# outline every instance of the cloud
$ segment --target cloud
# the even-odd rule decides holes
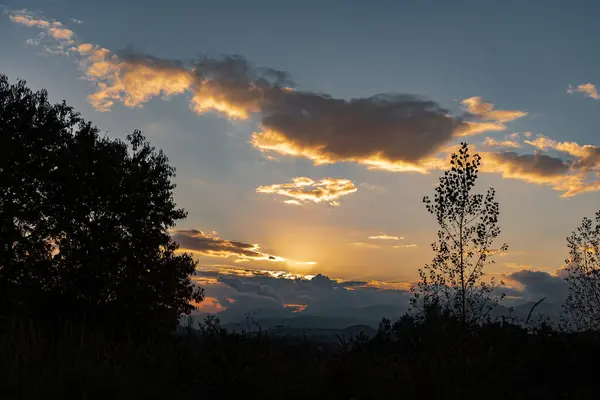
[[[404,239],[404,237],[392,236],[382,233],[379,235],[373,236],[369,236],[369,239],[374,240],[400,240]]]
[[[216,279],[217,283],[205,287],[208,296],[219,300],[219,304],[224,309],[218,312],[219,318],[226,322],[242,322],[248,314],[257,319],[268,317],[288,317],[300,315],[324,317],[333,319],[340,318],[352,318],[376,325],[384,315],[395,319],[407,310],[410,293],[407,285],[395,282],[367,281],[347,281],[331,278],[320,274],[308,277],[287,275],[281,271],[277,277],[274,271],[267,272],[233,267],[219,268],[199,268],[196,274],[198,279]]]
[[[198,114],[215,112],[232,119],[257,121],[259,129],[251,135],[250,143],[269,157],[274,153],[308,159],[317,165],[344,162],[358,163],[369,169],[425,173],[446,168],[449,148],[459,138],[491,131],[504,131],[507,123],[528,115],[522,110],[497,110],[493,104],[476,95],[460,102],[465,112],[455,116],[436,102],[414,94],[378,94],[364,98],[340,99],[325,94],[295,89],[294,84],[286,72],[266,67],[257,67],[240,56],[204,57],[189,61],[170,60],[129,52],[116,52],[88,43],[77,41],[74,34],[59,22],[36,17],[26,10],[9,14],[14,22],[37,28],[58,43],[57,47],[48,51],[68,53],[80,65],[84,78],[96,84],[96,91],[87,98],[97,110],[108,111],[118,103],[128,107],[140,107],[155,97],[166,98],[177,95],[188,95],[190,108]],[[485,171],[501,173],[505,177],[551,186],[568,196],[600,189],[600,184],[589,175],[580,174],[591,158],[582,158],[578,164],[545,155],[489,152],[484,157]],[[286,204],[297,205],[320,198],[334,206],[340,204],[334,199],[326,200],[332,195],[327,186],[313,188],[305,193],[293,183],[260,187],[265,191],[289,197]],[[515,136],[503,141],[487,139],[483,145],[519,149]]]
[[[503,131],[508,128],[504,123],[526,116],[526,112],[515,110],[495,110],[493,103],[485,102],[480,96],[474,96],[461,101],[461,104],[467,112],[464,125],[457,130],[457,136],[462,137],[477,135],[485,132],[494,131]]]
[[[576,159],[574,166],[574,168],[585,170],[596,170],[600,168],[600,147],[591,145],[580,145],[574,142],[558,142],[542,135],[538,135],[535,140],[527,140],[524,142],[544,151],[551,149],[568,154]]]
[[[585,96],[596,100],[600,100],[600,95],[597,90],[596,86],[594,84],[587,82],[589,83],[581,84],[576,87],[569,85],[567,89],[567,93],[572,94],[577,93],[581,93]]]
[[[574,267],[574,265],[569,263],[569,264],[562,265],[559,269],[554,272],[554,276],[555,276],[564,280],[568,278],[569,273],[570,269]]]
[[[469,113],[482,120],[494,121],[500,123],[509,122],[527,115],[526,112],[515,110],[494,110],[494,106],[492,103],[486,102],[479,96],[476,96],[465,99],[461,103]]]
[[[9,17],[13,22],[24,25],[30,27],[35,27],[45,29],[49,29],[52,25],[50,22],[42,19],[36,19],[31,15],[26,12],[20,11],[22,12],[15,12],[9,15]]]
[[[300,205],[309,202],[317,203],[324,202],[334,206],[339,205],[336,200],[344,196],[354,193],[357,189],[353,182],[347,179],[331,178],[326,178],[316,181],[307,177],[296,177],[292,182],[283,184],[276,184],[268,186],[261,186],[256,189],[257,193],[273,194],[293,198],[284,202],[288,204]]]
[[[194,229],[189,230],[171,230],[172,239],[180,245],[180,250],[186,252],[191,252],[195,254],[211,257],[234,258],[239,262],[252,260],[256,261],[285,262],[284,258],[262,252],[258,244],[249,244],[241,242],[222,239],[216,236],[216,233],[207,233]]]
[[[417,247],[417,244],[405,244],[399,245],[383,246],[378,244],[362,242],[354,242],[350,244],[355,246],[359,246],[364,248],[377,249],[404,249]],[[382,233],[382,234],[374,236],[369,236],[368,239],[377,241],[386,242],[393,242],[406,239],[401,236],[393,236]]]
[[[517,178],[534,182],[542,182],[546,179],[553,181],[554,178],[561,177],[569,171],[570,165],[566,162],[558,158],[552,157],[545,154],[521,154],[511,151],[496,153],[485,153],[485,166],[484,170],[488,172],[492,171],[501,173],[504,177],[511,178]]]
[[[395,249],[399,249],[414,248],[418,246],[415,244],[407,244],[405,245],[394,245],[393,248]]]
[[[49,20],[39,17],[27,10],[18,10],[9,12],[9,17],[13,22],[27,27],[40,29],[42,31],[37,38],[27,40],[28,44],[37,45],[45,41],[45,50],[53,54],[67,54],[66,47],[73,43],[74,32],[64,26],[61,22]],[[45,39],[53,39],[52,43]]]
[[[213,297],[205,297],[201,303],[195,304],[198,312],[210,314],[215,314],[225,310],[225,307],[221,304],[217,298]]]
[[[253,134],[251,143],[258,149],[308,159],[317,165],[340,162],[353,162],[362,164],[372,169],[385,169],[395,171],[425,172],[440,148],[453,138],[455,130],[464,124],[434,102],[414,95],[400,94],[376,95],[371,97],[345,100],[309,92],[291,91],[279,91],[271,102],[262,107],[261,131]]]
[[[376,244],[361,242],[353,242],[352,245],[357,246],[368,248],[377,249],[381,248],[381,246]]]
[[[520,154],[510,151],[497,153],[489,152],[481,153],[482,159],[482,172],[500,173],[504,178],[516,179],[531,183],[550,186],[555,190],[563,192],[560,197],[571,197],[578,194],[600,190],[600,184],[595,169],[591,172],[583,169],[581,164],[545,154]]]
[[[74,33],[72,30],[62,27],[62,24],[58,22],[54,22],[52,27],[48,29],[49,34],[54,38],[58,40],[69,40],[73,37]]]
[[[559,142],[551,139],[543,135],[537,135],[536,139],[525,140],[526,143],[542,151],[552,150],[568,157],[568,160],[563,162],[570,167],[564,177],[553,184],[555,189],[564,191],[563,197],[573,196],[578,194],[596,191],[600,190],[600,182],[599,178],[600,170],[600,147],[591,145],[580,145],[574,142]]]
[[[541,271],[533,271],[524,269],[522,270],[508,275],[508,278],[524,286],[523,294],[525,292],[527,300],[538,300],[542,297],[548,297],[549,301],[560,303],[565,299],[568,291],[568,286],[565,280],[557,276]]]
[[[296,316],[318,316],[331,319],[342,318],[355,318],[357,323],[369,323],[376,325],[382,317],[397,318],[408,310],[411,282],[372,280],[342,280],[319,274],[312,276],[295,275],[284,271],[256,270],[231,266],[209,266],[198,269],[194,280],[214,282],[204,286],[208,297],[218,300],[220,306],[216,306],[211,299],[210,308],[223,308],[216,313],[223,322],[241,322],[249,315],[258,320],[265,318],[280,318]],[[525,317],[530,309],[531,302],[547,297],[540,309],[552,313],[559,311],[567,289],[564,280],[545,272],[521,270],[504,277],[508,285],[500,290],[508,294],[511,304],[521,311],[519,315]]]
[[[77,43],[68,49],[80,66],[85,78],[95,83],[97,90],[89,96],[90,103],[99,111],[108,111],[118,102],[127,107],[140,107],[152,98],[188,94],[191,109],[198,113],[217,112],[233,119],[257,118],[260,129],[252,135],[251,144],[261,151],[305,158],[316,164],[347,162],[360,163],[368,168],[402,172],[426,172],[440,167],[439,151],[459,136],[476,134],[490,130],[504,130],[502,123],[516,118],[516,112],[490,110],[482,117],[482,106],[478,105],[477,112],[455,117],[434,101],[412,94],[378,94],[369,97],[349,99],[337,99],[325,94],[296,90],[287,73],[267,67],[256,67],[240,56],[204,57],[188,62],[161,59],[151,56],[124,52],[116,53],[88,43]],[[73,35],[56,27],[35,20],[27,14],[16,19],[24,19],[26,24],[49,30],[55,27],[54,38],[58,40]]]
[[[519,143],[514,140],[497,140],[490,137],[487,137],[483,142],[482,144],[487,147],[491,147],[512,148],[521,148],[521,147],[520,143]]]

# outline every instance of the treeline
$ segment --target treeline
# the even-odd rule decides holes
[[[0,391],[6,399],[68,398],[117,399],[194,397],[203,399],[230,398],[292,399],[296,398],[375,399],[402,396],[428,398],[597,398],[593,364],[599,353],[600,290],[597,259],[600,243],[600,213],[595,224],[588,218],[568,239],[570,255],[567,265],[570,292],[564,306],[561,326],[491,317],[493,309],[503,301],[502,283],[486,277],[484,269],[498,252],[508,252],[508,245],[493,246],[499,234],[499,208],[493,188],[481,195],[474,191],[481,159],[463,144],[440,181],[433,198],[425,197],[424,204],[440,225],[432,262],[419,271],[421,282],[414,288],[410,312],[396,320],[383,319],[375,337],[341,338],[330,346],[272,336],[265,332],[240,334],[225,331],[213,317],[183,335],[172,334],[182,315],[189,314],[205,294],[189,279],[196,266],[191,256],[180,253],[168,230],[187,215],[173,201],[175,172],[162,152],[153,148],[138,130],[122,141],[108,138],[65,103],[50,104],[46,91],[32,92],[22,80],[12,85],[6,76],[0,75]]]

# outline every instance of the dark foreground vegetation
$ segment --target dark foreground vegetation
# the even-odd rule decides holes
[[[187,215],[173,202],[173,170],[163,153],[154,149],[137,130],[123,141],[99,136],[99,131],[65,104],[49,104],[45,91],[33,92],[22,82],[12,85],[0,74],[0,399],[379,399],[390,398],[587,399],[598,398],[596,363],[600,355],[600,283],[600,213],[595,225],[588,218],[568,240],[570,255],[568,265],[570,290],[561,327],[506,318],[491,319],[493,309],[503,301],[502,283],[485,277],[484,268],[495,253],[508,251],[508,246],[492,247],[500,231],[498,226],[499,206],[492,188],[485,195],[473,193],[481,158],[470,154],[466,143],[452,157],[450,169],[441,177],[434,198],[423,199],[440,226],[433,262],[420,270],[421,282],[414,287],[410,313],[394,321],[383,319],[375,336],[338,337],[330,345],[260,332],[234,333],[225,331],[213,317],[194,329],[176,330],[181,316],[189,314],[203,298],[203,291],[190,280],[196,264],[190,255],[180,253],[168,230]]]
[[[291,341],[266,335],[231,334],[217,329],[213,323],[204,330],[187,335],[139,339],[116,338],[94,331],[66,325],[60,331],[48,332],[30,323],[12,325],[0,336],[0,362],[3,399],[73,398],[78,399],[171,399],[179,398],[210,399],[346,399],[424,398],[533,399],[597,399],[598,389],[596,363],[600,354],[599,336],[594,334],[566,334],[550,330],[530,332],[508,323],[489,324],[472,331],[463,341],[459,340],[459,323],[441,317],[421,325],[406,319],[388,330],[383,329],[371,340],[340,340],[328,347],[306,341]]]

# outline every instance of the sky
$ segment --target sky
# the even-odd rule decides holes
[[[594,216],[600,196],[600,93],[600,55],[593,42],[600,35],[599,4],[588,1],[376,1],[228,1],[0,0],[0,72],[14,81],[24,79],[32,89],[47,89],[52,102],[65,100],[111,137],[123,138],[137,128],[158,148],[163,149],[177,170],[175,199],[190,214],[173,229],[172,237],[199,260],[197,281],[208,289],[201,311],[242,313],[262,306],[297,313],[343,307],[366,309],[404,303],[408,286],[418,279],[417,270],[433,258],[430,245],[436,238],[436,222],[422,204],[423,196],[432,194],[449,156],[459,142],[464,140],[483,157],[478,191],[494,186],[500,207],[498,248],[504,241],[510,246],[486,271],[504,278],[516,299],[535,300],[539,295],[562,296],[561,270],[568,255],[565,239],[585,216]]]

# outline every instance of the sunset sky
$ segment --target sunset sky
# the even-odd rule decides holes
[[[47,88],[51,101],[65,100],[110,136],[121,138],[139,128],[156,147],[163,149],[177,170],[176,202],[190,213],[171,234],[199,259],[200,282],[209,287],[205,310],[222,311],[250,294],[275,299],[298,313],[307,309],[305,295],[268,294],[270,283],[260,282],[256,292],[243,277],[278,280],[299,276],[323,274],[330,282],[345,281],[344,292],[353,292],[357,286],[384,297],[417,279],[417,269],[432,259],[430,245],[436,238],[436,224],[421,202],[424,195],[431,195],[449,155],[463,139],[483,156],[478,191],[496,188],[502,233],[497,244],[508,243],[509,248],[487,272],[504,276],[514,290],[534,290],[529,270],[545,281],[554,280],[568,255],[565,238],[583,219],[600,209],[600,93],[600,54],[592,39],[600,36],[600,3],[589,1],[353,1],[306,1],[4,0],[0,9],[0,71],[14,81],[23,78],[32,89]],[[374,300],[370,297],[359,305],[392,304],[394,299]]]

